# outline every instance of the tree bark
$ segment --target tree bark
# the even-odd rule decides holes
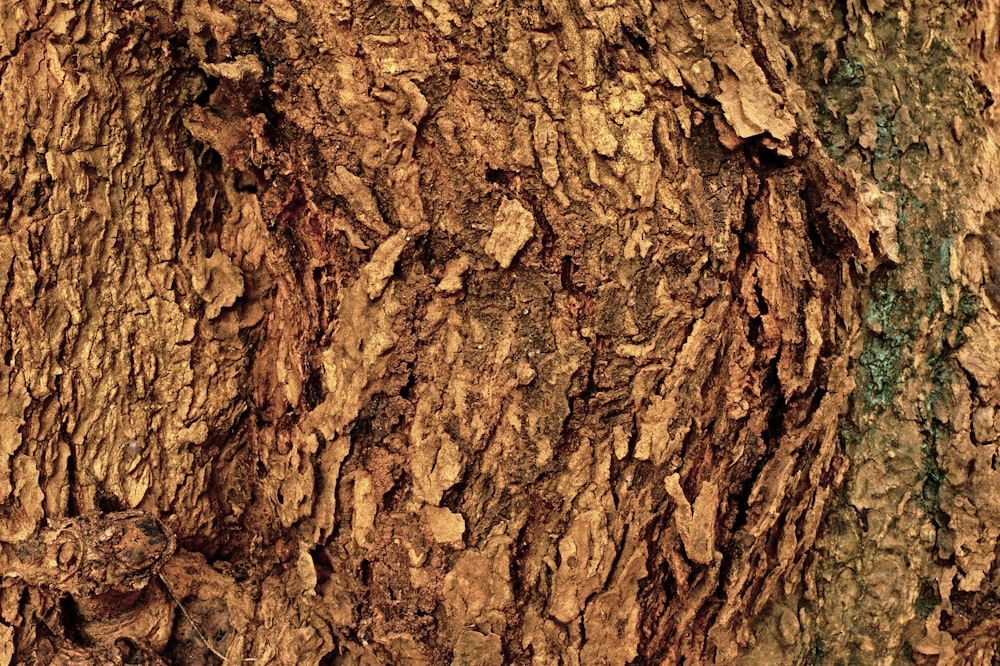
[[[1000,7],[998,3],[777,0],[538,2],[284,0],[21,0],[0,6],[0,498],[0,663],[297,664],[990,664],[1000,659],[1000,462],[1000,183],[994,91],[1000,90]]]

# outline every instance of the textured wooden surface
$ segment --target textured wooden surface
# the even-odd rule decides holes
[[[75,658],[197,664],[255,659],[257,664],[439,664],[816,663],[986,663],[997,654],[998,443],[997,131],[991,91],[999,90],[997,3],[771,2],[567,2],[244,0],[27,0],[0,5],[0,534],[5,556],[21,560],[62,528],[128,515],[156,520],[169,544],[116,614],[99,611],[102,594],[59,578],[48,559],[0,587],[0,664]]]

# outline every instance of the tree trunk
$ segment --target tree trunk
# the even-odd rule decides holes
[[[335,664],[988,664],[1000,661],[1000,417],[1000,154],[993,91],[1000,90],[1000,4],[913,0],[891,8],[883,0],[542,2],[283,0],[10,0],[0,5],[0,378],[4,387],[0,435],[0,663]]]

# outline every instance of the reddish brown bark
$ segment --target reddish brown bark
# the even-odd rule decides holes
[[[134,662],[319,664],[986,663],[996,655],[999,351],[995,109],[998,7],[939,4],[723,2],[518,3],[187,0],[30,2],[0,7],[0,332],[3,417],[0,421],[0,539],[9,568],[0,594],[0,663]],[[62,524],[84,533],[128,516],[160,527],[145,535],[178,545],[176,553],[108,570],[116,602],[65,577],[76,560],[56,546]]]

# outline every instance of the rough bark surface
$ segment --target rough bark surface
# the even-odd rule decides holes
[[[0,4],[0,499],[0,664],[49,663],[471,664],[995,663],[1000,622],[1000,419],[1000,176],[994,91],[1000,91],[1000,6],[995,2],[678,1],[266,0],[26,0]]]

